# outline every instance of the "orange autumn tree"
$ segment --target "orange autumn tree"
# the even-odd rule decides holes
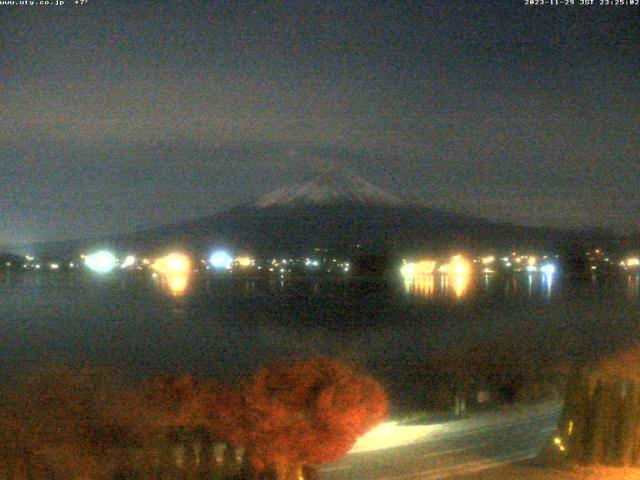
[[[248,426],[246,419],[246,407],[243,394],[239,389],[233,386],[221,384],[207,379],[201,386],[191,408],[195,415],[213,438],[219,440],[223,440],[237,446],[243,443]]]
[[[319,358],[308,361],[279,365],[259,370],[245,389],[245,415],[247,426],[245,441],[253,466],[259,471],[272,470],[279,480],[299,480],[303,466],[311,466],[336,460],[348,452],[358,437],[382,421],[387,413],[387,399],[383,388],[373,379],[338,361],[326,358]]]
[[[184,426],[193,426],[199,422],[198,411],[194,406],[197,402],[202,382],[189,375],[178,376],[169,374],[160,376],[147,383],[143,389],[145,399],[148,405],[148,415],[154,422],[163,427]]]
[[[63,366],[49,366],[32,372],[10,389],[2,398],[4,404],[0,416],[0,443],[3,447],[3,452],[0,456],[0,474],[5,467],[25,472],[26,478],[37,477],[36,472],[45,472],[48,478],[83,479],[87,480],[105,477],[117,463],[117,451],[141,447],[154,432],[154,428],[146,421],[144,401],[135,389],[117,380],[109,370],[84,368],[80,369]]]
[[[160,426],[170,427],[205,428],[213,439],[227,441],[236,444],[244,439],[246,427],[244,397],[239,389],[232,386],[225,385],[209,379],[197,379],[189,375],[178,376],[174,375],[162,375],[147,383],[145,390],[145,397],[149,404],[150,414]]]

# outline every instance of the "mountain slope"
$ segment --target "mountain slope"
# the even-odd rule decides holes
[[[347,253],[360,244],[360,252],[391,251],[408,251],[418,249],[449,251],[453,249],[516,248],[552,248],[584,235],[550,228],[535,228],[495,222],[469,216],[435,210],[420,203],[403,201],[353,174],[333,171],[328,171],[305,183],[274,191],[249,204],[238,206],[219,213],[173,225],[168,225],[111,239],[71,242],[64,242],[65,249],[93,248],[100,243],[125,251],[152,252],[175,248],[187,248],[204,255],[217,245],[224,245],[236,251],[245,250],[260,254],[270,254],[305,252],[317,247],[338,248]]]
[[[418,203],[404,201],[352,173],[332,170],[322,173],[306,183],[276,190],[260,198],[254,203],[239,206],[220,213],[178,225],[167,226],[128,237],[127,241],[146,247],[150,245],[191,245],[194,249],[204,251],[217,244],[223,244],[236,249],[273,253],[307,251],[316,247],[333,247],[348,251],[358,244],[366,251],[404,250],[423,247],[434,249],[503,247],[510,248],[522,245],[547,246],[558,237],[558,232],[551,229],[536,229],[492,222],[474,217],[435,210]]]
[[[307,183],[279,189],[262,196],[256,203],[256,207],[267,208],[279,206],[292,206],[309,204],[326,205],[334,203],[347,203],[367,205],[398,205],[402,203],[399,199],[358,176],[348,172],[331,170],[318,175]]]

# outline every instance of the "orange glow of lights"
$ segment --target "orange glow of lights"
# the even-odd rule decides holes
[[[184,294],[188,287],[189,281],[189,277],[191,273],[191,260],[187,255],[177,252],[172,252],[166,256],[158,259],[152,264],[153,270],[163,276],[167,286],[172,295],[179,296]]]
[[[451,282],[449,284],[458,298],[464,295],[468,288],[471,269],[469,261],[461,255],[454,255],[451,259],[448,265],[442,265],[439,271],[443,273],[447,273],[451,277]]]
[[[450,265],[450,271],[458,275],[463,275],[468,274],[470,270],[470,266],[468,261],[460,255],[456,255],[451,258]]]
[[[170,274],[167,277],[167,285],[172,295],[176,296],[180,296],[184,294],[188,287],[188,275]]]
[[[414,267],[414,273],[417,275],[428,275],[434,272],[436,266],[436,262],[431,260],[424,260],[416,263]]]
[[[625,262],[627,267],[636,267],[640,266],[640,258],[636,257],[630,257]]]
[[[487,265],[492,263],[495,261],[495,257],[493,256],[486,256],[480,259],[483,265]]]
[[[239,266],[244,268],[252,266],[254,264],[254,260],[250,257],[246,256],[240,256],[236,258],[236,261]]]
[[[175,273],[186,273],[190,271],[191,263],[189,257],[184,254],[176,252],[172,252],[166,256],[158,259],[154,262],[152,266],[154,270],[162,274]]]
[[[415,294],[426,297],[430,297],[434,296],[435,292],[435,285],[434,276],[431,274],[426,274],[415,277],[413,285],[413,290]]]
[[[469,281],[468,275],[457,275],[454,280],[454,285],[453,285],[455,296],[459,298],[463,296],[467,289]]]

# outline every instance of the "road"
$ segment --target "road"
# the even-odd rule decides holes
[[[560,413],[560,406],[556,403],[546,403],[501,413],[484,414],[461,420],[433,425],[411,426],[383,425],[358,442],[351,453],[338,462],[320,467],[321,480],[426,480],[462,478],[466,475],[535,457],[555,429]]]

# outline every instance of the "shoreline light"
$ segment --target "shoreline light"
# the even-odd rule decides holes
[[[495,261],[495,257],[491,255],[480,258],[483,265],[487,265],[491,264]]]
[[[116,264],[116,259],[113,253],[105,250],[102,250],[86,256],[84,260],[86,266],[93,271],[97,273],[107,273],[111,271],[115,268]]]
[[[128,268],[134,265],[136,261],[136,257],[132,255],[128,255],[124,260],[122,264],[121,263],[121,268],[124,269]]]
[[[233,260],[229,253],[223,250],[218,250],[213,253],[209,258],[209,262],[213,268],[219,270],[228,269],[231,267]]]
[[[246,268],[254,265],[254,259],[248,256],[240,256],[236,258],[236,261],[237,265],[243,268]]]
[[[633,267],[632,268],[640,266],[640,258],[636,257],[631,257],[627,259],[625,263],[627,268],[629,267]]]
[[[156,279],[158,274],[161,275],[169,290],[173,296],[180,296],[185,293],[189,285],[189,279],[191,272],[191,259],[185,254],[178,252],[172,252],[165,256],[158,259],[152,264],[153,275]]]

